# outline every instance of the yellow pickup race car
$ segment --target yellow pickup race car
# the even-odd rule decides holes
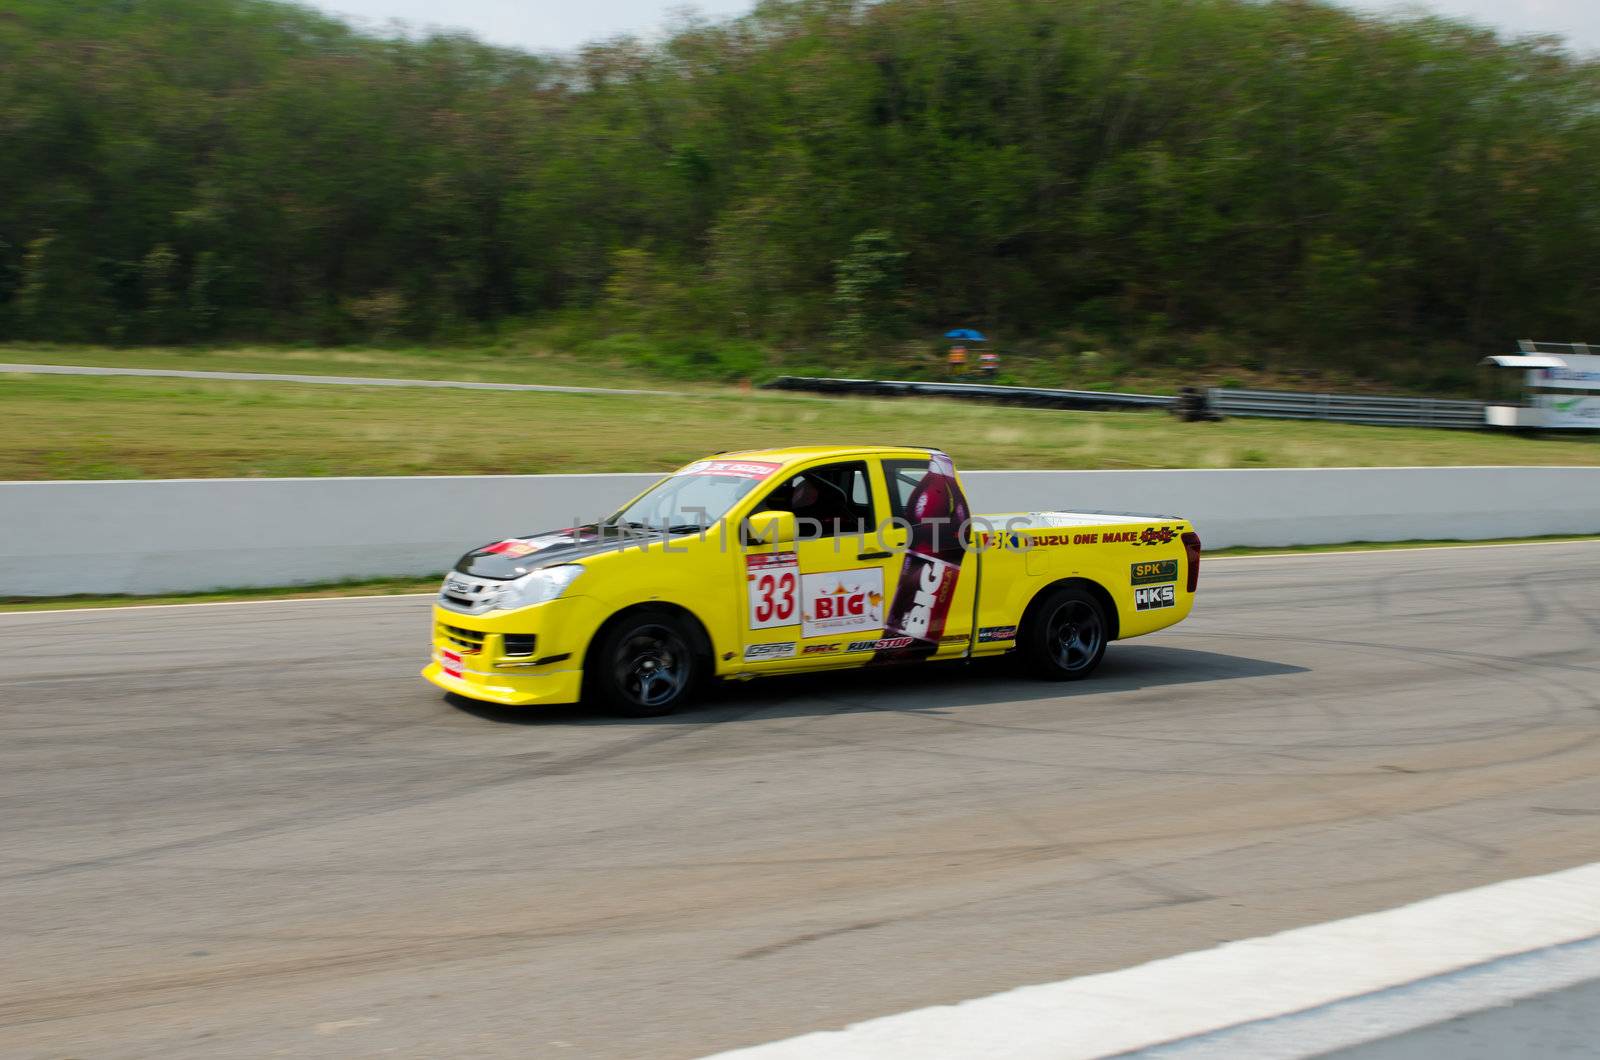
[[[972,515],[952,460],[937,449],[832,445],[717,454],[670,474],[603,521],[561,530],[500,540],[467,553],[445,580],[434,609],[433,652],[422,676],[451,694],[508,706],[563,704],[590,698],[631,717],[674,711],[706,680],[980,657],[1016,651],[1031,672],[1050,680],[1084,678],[1098,666],[1108,642],[1161,630],[1190,614],[1197,588],[1201,543],[1184,519],[1100,513],[1030,512]]]

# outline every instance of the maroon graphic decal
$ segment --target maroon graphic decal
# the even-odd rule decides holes
[[[967,500],[957,480],[952,459],[942,452],[933,452],[928,470],[908,499],[906,517],[910,525],[910,536],[897,584],[884,623],[885,640],[907,638],[912,642],[902,647],[879,646],[873,663],[907,661],[923,658],[938,650],[966,553],[961,539],[970,514]]]

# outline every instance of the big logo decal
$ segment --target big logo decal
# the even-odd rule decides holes
[[[802,576],[802,633],[805,638],[883,628],[883,572],[880,566]]]

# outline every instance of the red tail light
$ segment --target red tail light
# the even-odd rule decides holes
[[[1190,531],[1182,533],[1181,540],[1187,553],[1188,563],[1187,591],[1193,593],[1197,590],[1202,546],[1201,540],[1196,532]]]

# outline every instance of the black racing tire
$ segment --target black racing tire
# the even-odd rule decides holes
[[[1084,679],[1095,670],[1103,658],[1109,636],[1109,623],[1102,604],[1093,594],[1081,588],[1068,585],[1050,591],[1031,608],[1021,631],[1019,645],[1024,664],[1029,672],[1042,679],[1062,681]]]
[[[703,663],[695,631],[682,618],[667,611],[647,608],[629,612],[607,626],[586,660],[586,687],[596,704],[619,716],[639,718],[662,716],[673,712],[693,697],[702,677]]]

